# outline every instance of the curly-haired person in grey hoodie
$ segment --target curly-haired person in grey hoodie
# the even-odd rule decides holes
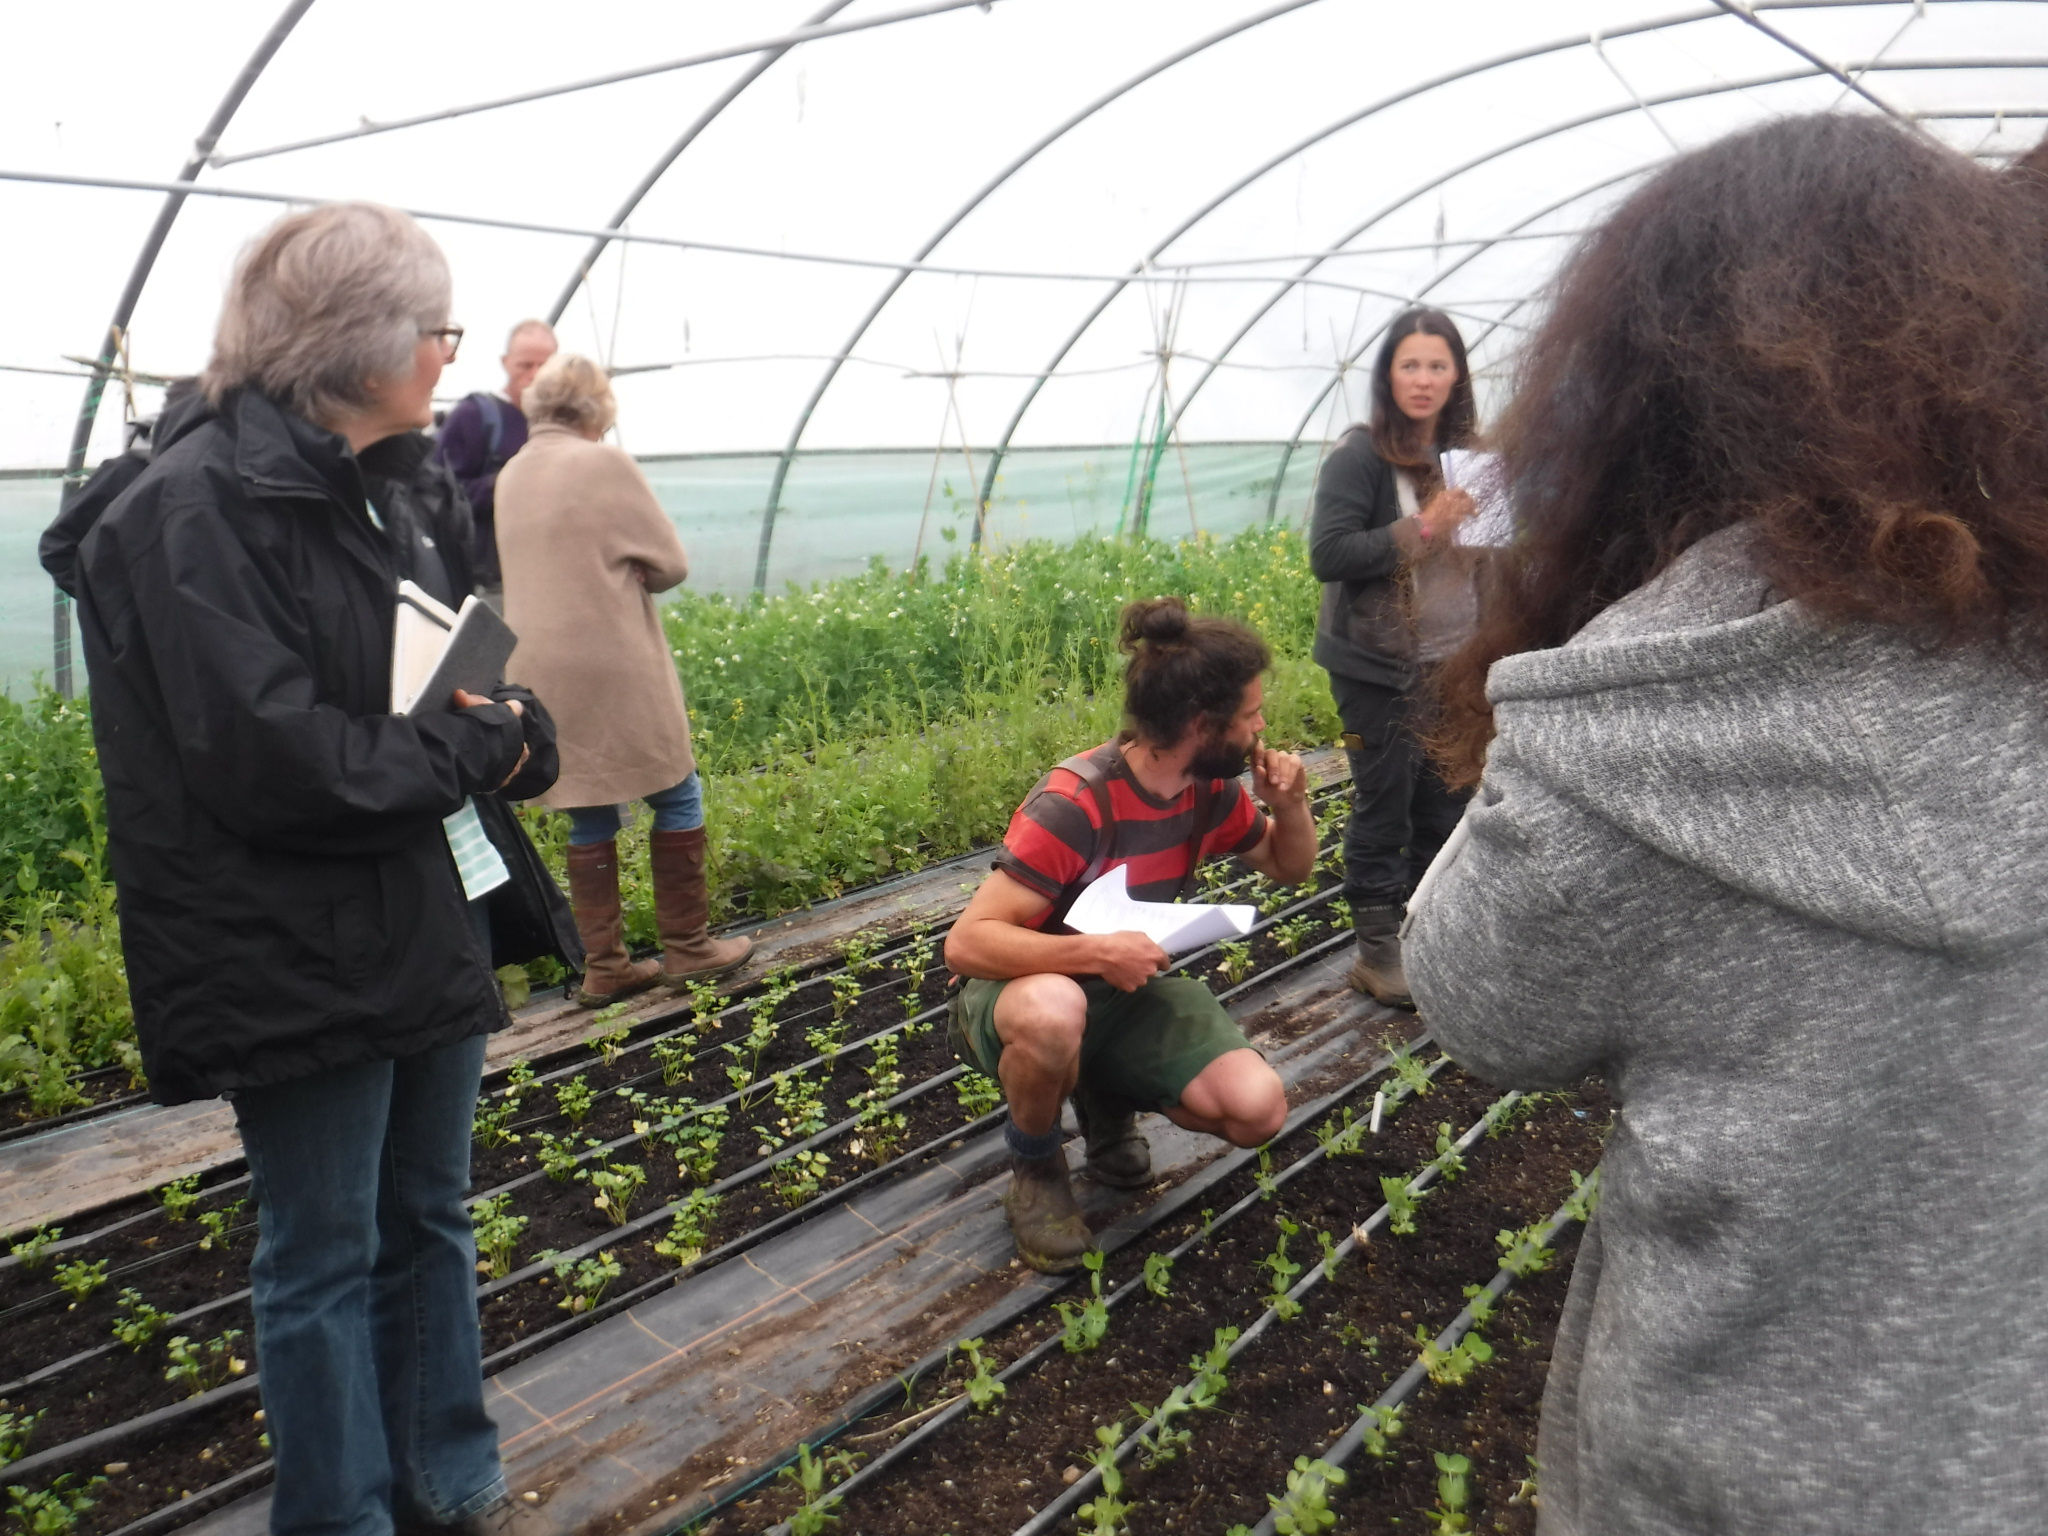
[[[1529,1089],[1603,1077],[1620,1109],[1553,1355],[1539,1444],[1543,1536],[1976,1536],[2048,1529],[2048,648],[2048,226],[2025,171],[1997,174],[1880,119],[1840,115],[1780,121],[1679,158],[1627,200],[1566,266],[1501,430],[1521,523],[1495,608],[1441,678],[1446,776],[1479,792],[1413,904],[1406,954],[1414,998],[1446,1049],[1484,1078]]]

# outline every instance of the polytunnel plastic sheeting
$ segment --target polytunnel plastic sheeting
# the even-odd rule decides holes
[[[199,368],[236,250],[286,205],[369,197],[421,212],[450,257],[467,345],[444,379],[448,398],[494,383],[500,339],[516,319],[559,311],[563,341],[617,369],[621,442],[649,463],[711,586],[736,590],[907,557],[985,493],[994,537],[1087,533],[1147,514],[1156,531],[1230,525],[1246,516],[1300,514],[1321,445],[1365,411],[1362,370],[1385,320],[1418,298],[1445,307],[1464,324],[1489,408],[1570,240],[1673,152],[1785,112],[1887,112],[1987,160],[2028,147],[2047,108],[2048,8],[2033,0],[1596,0],[1469,0],[1451,7],[1360,0],[790,0],[411,6],[388,0],[219,0],[205,12],[105,0],[90,6],[15,7],[6,22],[13,71],[0,111],[0,284],[0,468],[65,468],[92,362],[132,287],[125,353],[81,456],[87,466],[118,448],[123,410],[153,411],[156,379]],[[15,524],[48,485],[0,486],[0,647],[47,623]],[[191,192],[168,218],[164,186],[188,170]],[[897,450],[858,466],[824,450]]]

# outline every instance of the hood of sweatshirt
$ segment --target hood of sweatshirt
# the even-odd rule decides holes
[[[1751,563],[1747,531],[1736,527],[1700,542],[1655,581],[1605,611],[1562,648],[1505,658],[1494,666],[1488,688],[1504,732],[1511,721],[1515,768],[1649,848],[1752,896],[1827,925],[1962,960],[1989,958],[2048,933],[2048,682],[1983,651],[1932,651],[1879,626],[1825,627],[1773,592]]]

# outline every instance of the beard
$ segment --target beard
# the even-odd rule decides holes
[[[1233,779],[1242,775],[1249,766],[1250,746],[1232,746],[1221,734],[1205,740],[1189,762],[1187,770],[1191,777],[1198,779]]]

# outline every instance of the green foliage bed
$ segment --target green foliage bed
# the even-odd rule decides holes
[[[1298,532],[1256,529],[1227,540],[1037,543],[898,573],[876,564],[865,574],[757,601],[685,595],[666,612],[667,631],[686,690],[705,785],[715,919],[773,915],[998,839],[1016,803],[1051,762],[1108,738],[1119,723],[1117,625],[1124,602],[1175,593],[1199,611],[1242,616],[1266,637],[1276,656],[1265,708],[1274,745],[1328,742],[1338,728],[1323,675],[1308,659],[1318,592]],[[27,1089],[32,1113],[53,1114],[82,1101],[73,1080],[83,1070],[136,1067],[104,843],[101,794],[85,705],[43,693],[23,704],[0,699],[0,1027],[0,1092]],[[652,896],[645,882],[644,821],[624,837],[629,936],[652,941]],[[559,872],[567,819],[531,806],[527,826]]]

